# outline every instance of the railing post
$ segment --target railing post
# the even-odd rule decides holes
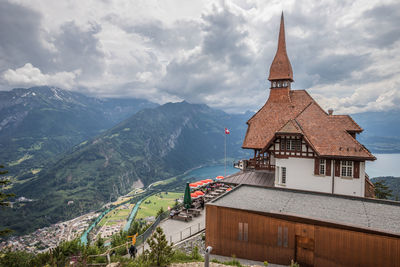
[[[182,241],[182,231],[180,231],[180,241]]]
[[[200,233],[200,221],[198,224],[198,230]]]
[[[212,250],[212,247],[210,246],[209,245],[206,249],[205,254],[205,258],[204,265],[205,267],[209,267],[209,256]]]
[[[172,234],[170,237],[170,244],[172,244]]]
[[[189,228],[190,231],[189,232],[189,238],[191,235],[191,225]]]

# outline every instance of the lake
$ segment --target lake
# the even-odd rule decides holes
[[[400,154],[374,154],[377,158],[377,160],[372,162],[368,160],[366,166],[366,171],[370,178],[381,176],[391,176],[400,177]],[[217,165],[215,166],[207,166],[203,167],[190,171],[183,176],[183,179],[192,181],[213,178],[220,175],[224,176],[224,165]],[[227,175],[235,173],[239,170],[231,166],[227,165]],[[193,177],[194,179],[189,179]]]
[[[191,182],[206,179],[211,179],[216,177],[217,176],[224,176],[225,170],[225,166],[223,165],[217,165],[213,166],[207,166],[195,169],[186,173],[182,178],[185,180],[189,180]],[[235,173],[239,171],[239,169],[234,168],[231,166],[227,165],[227,175],[230,175]],[[193,178],[195,179],[190,179]]]
[[[400,154],[374,154],[377,158],[377,160],[372,162],[371,161],[367,161],[366,167],[366,171],[370,178],[381,176],[391,176],[400,177]]]

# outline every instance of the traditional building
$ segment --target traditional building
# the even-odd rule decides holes
[[[236,166],[240,168],[242,172],[227,178],[226,182],[241,184],[272,184],[277,187],[281,187],[355,196],[373,196],[373,186],[365,172],[365,161],[376,159],[355,137],[364,130],[348,115],[334,115],[332,110],[324,111],[312,97],[304,90],[292,90],[293,72],[286,49],[284,19],[282,13],[277,51],[270,68],[269,78],[270,84],[270,95],[264,106],[252,117],[247,121],[248,127],[242,148],[254,150],[254,158],[240,161]]]

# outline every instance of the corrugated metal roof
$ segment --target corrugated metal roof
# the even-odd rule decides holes
[[[273,187],[274,185],[275,173],[271,171],[268,171],[249,170],[245,171],[241,171],[227,177],[223,180],[225,183],[238,184],[254,185],[259,186],[264,186]]]

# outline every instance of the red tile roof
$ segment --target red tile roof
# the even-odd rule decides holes
[[[349,116],[343,116],[344,120],[338,119],[332,119],[332,116],[328,115],[314,102],[298,115],[296,119],[308,140],[319,155],[325,157],[358,158],[374,160],[375,158],[367,149],[348,133],[349,128],[348,121]]]
[[[265,105],[248,121],[248,128],[242,148],[263,149],[275,138],[276,133],[285,133],[302,134],[319,156],[326,157],[358,158],[363,159],[374,160],[375,158],[368,150],[348,133],[348,131],[361,132],[362,128],[347,115],[328,115],[305,90],[271,89],[269,98]]]
[[[242,146],[244,148],[257,149],[261,149],[274,137],[275,133],[283,127],[290,119],[294,119],[303,109],[313,101],[310,95],[304,90],[290,90],[286,88],[279,89],[271,89],[269,98],[265,105],[247,122],[248,127],[244,142]]]
[[[361,132],[364,130],[348,115],[332,115],[328,117],[333,120],[337,120],[338,122],[339,123],[345,127],[347,131],[352,132]]]

